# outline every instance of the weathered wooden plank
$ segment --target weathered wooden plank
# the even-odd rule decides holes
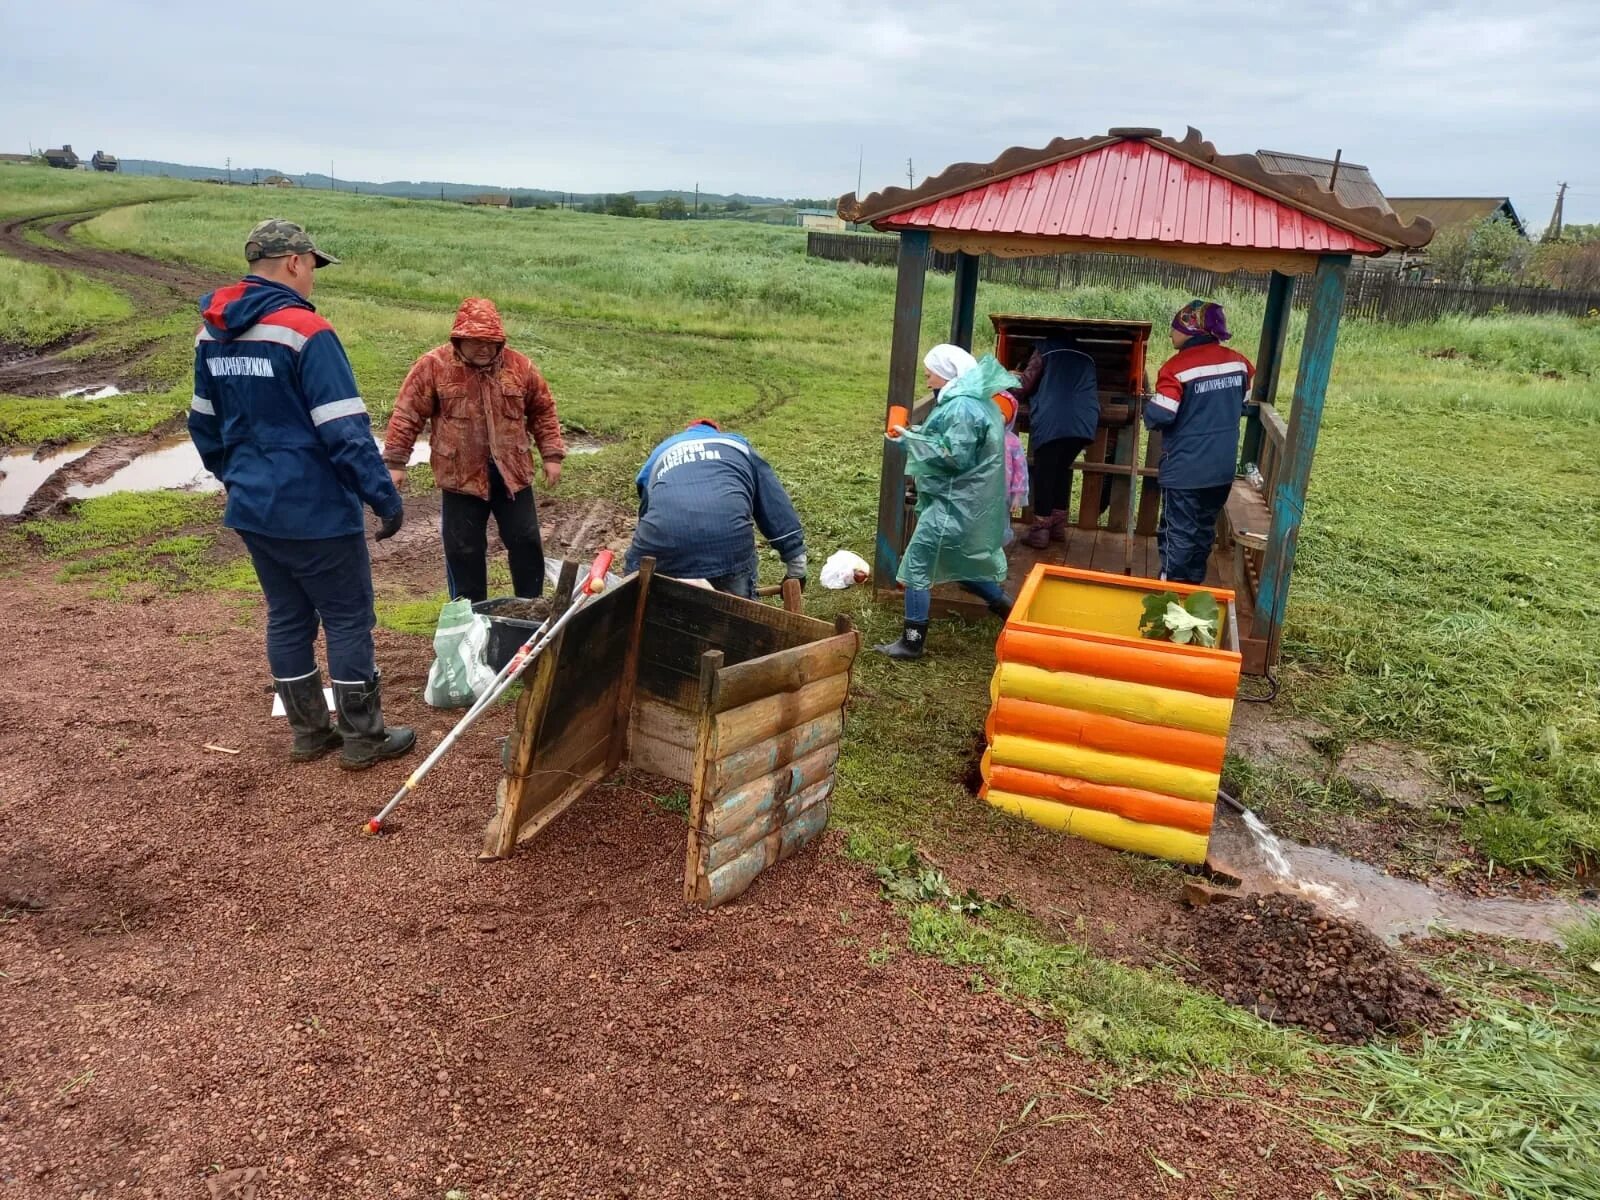
[[[800,614],[791,613],[773,606],[663,577],[653,582],[651,600],[647,607],[647,620],[690,628],[699,626],[719,629],[764,629],[777,631],[790,639],[790,644],[799,644],[829,635],[829,623]]]
[[[573,769],[574,764],[596,743],[604,743],[609,746],[613,734],[610,704],[600,703],[590,707],[579,720],[569,725],[557,741],[544,740],[538,753],[519,776],[514,764],[507,769],[507,778],[539,779]],[[612,699],[611,694],[602,699]]]
[[[781,805],[770,808],[756,817],[709,842],[706,851],[706,869],[710,874],[735,859],[747,849],[797,819],[815,805],[824,804],[832,793],[834,778],[830,771],[825,777],[801,792],[787,798]],[[702,843],[706,844],[709,835],[702,833]]]
[[[1081,471],[1082,479],[1077,527],[1081,529],[1093,529],[1099,524],[1100,501],[1104,484],[1102,473]],[[1080,461],[1084,464],[1097,464],[1106,462],[1109,430],[1103,425],[1097,429],[1095,437]]]
[[[661,776],[686,784],[693,784],[695,753],[693,748],[680,746],[635,732],[631,736],[627,758],[629,764],[638,770]]]
[[[805,756],[822,747],[838,741],[843,733],[843,711],[830,711],[814,720],[781,732],[769,739],[728,755],[710,764],[708,784],[711,796],[720,795],[760,777],[771,773],[794,760]]]
[[[706,873],[704,865],[704,848],[698,832],[703,825],[705,808],[715,793],[709,790],[712,779],[715,754],[715,718],[713,713],[718,697],[719,675],[724,663],[723,652],[712,650],[703,654],[697,704],[698,724],[691,794],[684,880],[685,900],[692,903],[704,895],[706,887]]]
[[[797,690],[764,698],[718,714],[714,717],[715,756],[720,758],[772,738],[783,731],[805,723],[843,705],[847,697],[849,674],[841,673],[808,684]]]
[[[830,805],[824,803],[814,805],[780,831],[769,835],[723,867],[707,875],[703,889],[702,903],[713,908],[729,901],[746,891],[763,870],[790,857],[822,832],[828,820]]]
[[[894,406],[911,407],[917,387],[925,280],[931,254],[931,236],[924,230],[902,232],[897,250],[897,280],[885,415]],[[885,582],[895,577],[907,538],[905,502],[905,447],[900,439],[883,438],[873,578]]]
[[[703,831],[712,841],[728,837],[758,816],[774,812],[791,797],[830,777],[840,753],[839,745],[835,741],[773,772],[734,789],[710,802],[702,812]]]
[[[605,743],[599,743],[592,752],[593,761],[566,789],[555,796],[525,821],[516,836],[516,844],[520,845],[532,839],[600,782],[610,774],[604,761]]]
[[[510,854],[515,844],[516,832],[525,816],[525,808],[530,802],[526,781],[529,768],[535,756],[555,682],[566,630],[561,630],[536,660],[517,703],[506,773],[499,793],[501,802],[485,831],[485,839],[480,858],[502,858]]]
[[[726,711],[778,693],[795,691],[808,683],[849,670],[859,648],[859,636],[852,631],[726,667],[720,680],[719,705]]]
[[[697,713],[650,697],[638,696],[635,701],[631,730],[634,736],[644,736],[692,751],[697,743],[699,719]]]
[[[613,720],[614,726],[608,761],[608,769],[614,771],[626,755],[629,725],[633,715],[633,702],[637,684],[644,616],[655,565],[654,558],[643,558],[636,576],[636,597],[628,644],[625,650],[622,676],[619,685]]]

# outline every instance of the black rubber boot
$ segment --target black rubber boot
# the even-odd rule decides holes
[[[315,670],[307,675],[290,680],[274,679],[274,687],[283,704],[293,736],[290,760],[296,762],[313,761],[340,747],[343,741],[341,734],[332,727],[323,690],[321,670]]]
[[[879,645],[874,648],[892,659],[901,660],[910,660],[919,659],[924,655],[926,633],[929,622],[905,620],[902,636],[898,641]]]
[[[988,602],[987,607],[989,612],[999,617],[1003,621],[1007,620],[1011,614],[1014,604],[1014,599],[1003,594],[999,599]]]
[[[415,744],[415,733],[408,727],[385,727],[381,706],[381,677],[376,675],[370,683],[333,681],[333,685],[338,716],[338,726],[344,740],[339,766],[348,770],[363,770],[382,760],[399,756],[411,750]]]

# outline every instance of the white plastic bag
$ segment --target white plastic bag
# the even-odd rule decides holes
[[[432,707],[448,709],[469,707],[492,683],[495,675],[483,658],[489,630],[488,618],[473,612],[471,602],[465,598],[445,603],[441,610],[434,638],[435,659],[430,668],[424,695],[425,702]]]
[[[865,560],[850,551],[841,550],[834,553],[826,562],[820,571],[820,580],[823,586],[831,590],[844,590],[866,580],[870,574],[870,569]]]

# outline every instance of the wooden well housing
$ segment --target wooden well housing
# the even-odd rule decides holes
[[[851,671],[860,639],[845,617],[832,624],[653,574],[648,560],[639,572],[585,605],[529,670],[505,757],[506,767],[481,858],[505,858],[623,764],[684,783],[690,796],[685,875],[685,900],[710,907],[737,897],[767,868],[789,857],[821,832],[827,824]]]

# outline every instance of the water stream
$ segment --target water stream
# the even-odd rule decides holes
[[[1359,921],[1387,940],[1450,930],[1550,942],[1560,941],[1560,927],[1591,913],[1600,914],[1600,904],[1581,901],[1473,898],[1438,890],[1424,883],[1390,876],[1375,867],[1326,850],[1279,839],[1253,812],[1218,803],[1207,862],[1213,870],[1241,881],[1243,891],[1298,894],[1341,916]]]

